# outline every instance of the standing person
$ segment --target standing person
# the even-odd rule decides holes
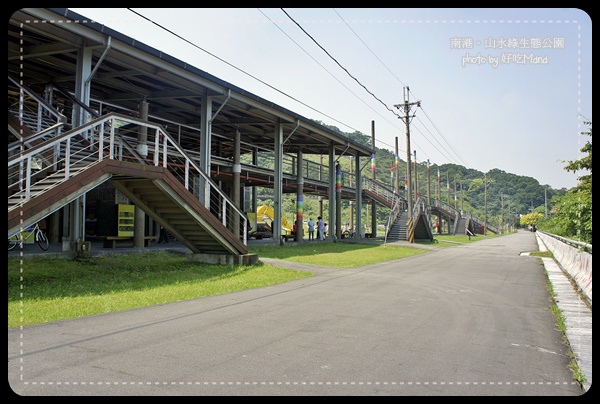
[[[319,217],[318,215],[317,225],[317,229],[319,240],[324,240],[324,222],[320,215]]]
[[[327,237],[328,227],[327,223],[324,223],[323,228],[323,236],[326,237]]]
[[[308,225],[308,229],[309,241],[315,239],[315,223],[312,218],[309,218]]]
[[[163,226],[160,226],[160,232],[159,237],[158,244],[165,243],[169,243],[168,234],[166,230]]]
[[[246,224],[246,236],[248,240],[250,237],[250,233],[252,230],[252,225],[249,218],[247,213],[245,211],[244,213]],[[244,236],[243,231],[242,229],[241,231],[240,237],[242,240]]]

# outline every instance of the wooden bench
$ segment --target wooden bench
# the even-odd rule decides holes
[[[104,245],[103,243],[104,248],[117,248],[117,243],[125,241],[128,242],[134,242],[134,236],[108,236],[104,238]],[[157,241],[157,237],[153,236],[144,236],[144,246],[149,247],[153,241]]]

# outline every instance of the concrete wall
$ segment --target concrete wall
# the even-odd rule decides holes
[[[540,240],[552,254],[562,268],[575,282],[581,291],[587,298],[590,303],[592,302],[592,254],[587,252],[582,251],[577,247],[573,246],[542,232],[538,231],[536,233],[539,244]]]

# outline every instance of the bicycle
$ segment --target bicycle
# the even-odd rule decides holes
[[[46,251],[49,247],[49,243],[48,238],[44,231],[40,228],[38,222],[33,226],[31,226],[23,231],[16,234],[12,236],[8,239],[8,251],[13,250],[17,245],[21,245],[28,240],[33,236],[35,237],[35,241],[42,250]],[[28,233],[25,237],[24,233]]]

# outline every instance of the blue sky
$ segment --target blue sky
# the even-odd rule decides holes
[[[394,152],[397,137],[400,157],[406,160],[406,134],[401,111],[393,106],[404,102],[405,87],[409,88],[409,102],[420,101],[420,107],[411,110],[415,115],[411,122],[411,150],[416,150],[418,162],[429,160],[432,165],[454,163],[484,172],[494,169],[533,178],[556,189],[575,187],[578,175],[564,170],[567,161],[583,158],[580,150],[591,137],[579,135],[588,128],[583,121],[592,120],[591,89],[591,20],[585,11],[573,8],[493,9],[320,8],[156,9],[72,8],[76,13],[99,22],[259,96],[309,118],[320,120],[345,132],[359,131],[370,137],[374,120],[376,146]]]

